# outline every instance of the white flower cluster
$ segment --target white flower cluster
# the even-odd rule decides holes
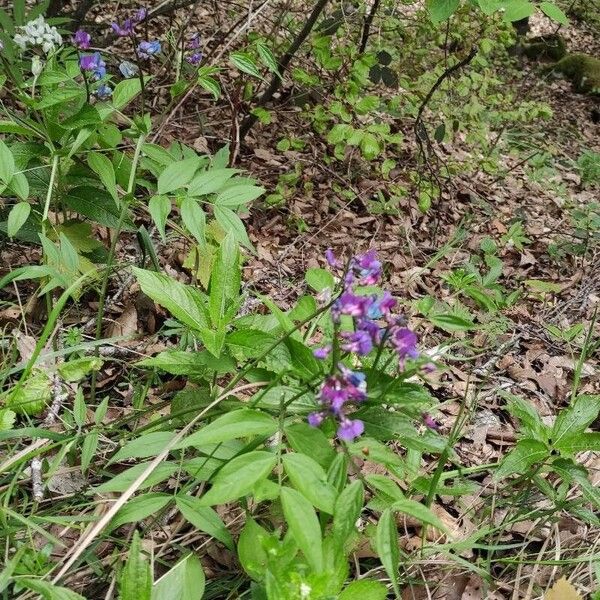
[[[55,49],[56,46],[62,45],[63,41],[61,36],[55,27],[50,27],[46,22],[43,16],[39,15],[35,20],[28,22],[25,26],[17,28],[20,32],[15,35],[13,39],[16,45],[23,51],[27,49],[27,46],[36,46],[41,47],[44,53],[47,54]]]

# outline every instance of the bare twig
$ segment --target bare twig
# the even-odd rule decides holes
[[[361,54],[365,51],[368,41],[372,24],[375,16],[380,5],[380,0],[374,0],[370,10],[366,16],[362,33],[359,51]]]
[[[274,74],[268,87],[262,95],[257,104],[257,107],[263,107],[270,101],[282,85],[284,73],[298,50],[310,33],[329,0],[319,0],[314,7],[303,27],[287,50],[278,62],[278,72]],[[240,140],[242,140],[258,119],[256,115],[252,114],[245,118],[240,127]]]

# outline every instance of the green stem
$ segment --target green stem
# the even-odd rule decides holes
[[[46,228],[46,222],[48,218],[49,212],[56,176],[58,169],[59,162],[59,158],[58,154],[54,154],[52,161],[52,165],[49,183],[46,197],[45,201],[43,214],[42,219],[42,232],[45,236]]]
[[[96,320],[95,340],[100,339],[105,305],[109,281],[115,257],[117,244],[128,213],[129,206],[129,202],[134,190],[137,167],[141,154],[141,150],[145,140],[145,134],[140,134],[135,148],[127,190],[126,196],[122,202],[119,220],[112,239],[107,259],[106,269],[104,272],[99,299],[98,312]],[[95,399],[96,383],[96,371],[92,373],[91,390],[91,397],[92,403]],[[95,356],[99,356],[99,347],[97,346],[95,350]]]

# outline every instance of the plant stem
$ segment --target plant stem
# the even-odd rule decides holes
[[[107,260],[106,268],[103,275],[99,300],[98,311],[96,322],[95,339],[99,340],[101,336],[103,317],[110,276],[114,262],[118,240],[123,226],[128,213],[130,197],[132,196],[135,185],[135,179],[137,168],[141,153],[141,149],[145,140],[145,135],[140,133],[135,149],[131,169],[126,196],[123,200],[121,206],[121,210],[118,223],[111,242]],[[96,382],[96,371],[92,373],[91,390],[90,395],[92,402],[95,400]],[[99,347],[96,347],[94,356],[99,356]]]
[[[52,161],[52,165],[49,183],[46,197],[44,207],[42,219],[42,233],[45,234],[46,230],[46,226],[45,224],[48,218],[49,211],[55,182],[58,169],[59,162],[59,158],[58,154],[54,154]]]

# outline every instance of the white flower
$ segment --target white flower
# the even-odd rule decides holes
[[[36,79],[39,75],[40,75],[44,67],[44,65],[41,60],[39,56],[35,55],[32,60],[32,64],[31,67],[32,73]]]
[[[13,40],[18,47],[23,51],[29,46],[41,46],[44,53],[48,54],[63,43],[62,38],[55,27],[51,27],[45,22],[44,18],[41,14],[35,20],[28,22],[25,26],[16,28],[20,31],[14,36]]]

